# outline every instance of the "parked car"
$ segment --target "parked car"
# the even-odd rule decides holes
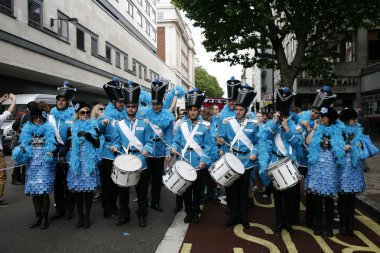
[[[56,95],[44,94],[16,94],[16,103],[14,111],[9,119],[4,122],[1,126],[1,130],[3,133],[3,146],[5,154],[9,154],[11,149],[10,145],[12,138],[13,133],[12,126],[16,118],[24,112],[27,108],[27,103],[31,101],[39,102],[44,101],[48,103],[51,108],[55,106],[56,102]],[[8,100],[3,103],[1,110],[2,111],[6,110],[10,106],[10,101]]]

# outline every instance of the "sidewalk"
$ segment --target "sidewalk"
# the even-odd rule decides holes
[[[375,216],[380,221],[380,152],[376,156],[372,157],[367,160],[367,164],[370,170],[364,173],[366,181],[367,187],[366,191],[364,193],[357,195],[357,200],[359,205],[366,211]],[[380,142],[374,142],[374,143],[380,150]]]

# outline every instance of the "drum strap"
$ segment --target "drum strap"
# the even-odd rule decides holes
[[[274,138],[275,142],[277,148],[283,156],[287,156],[288,154],[292,155],[292,148],[289,144],[289,153],[288,153],[279,133],[277,133]]]
[[[195,152],[200,156],[202,156],[202,148],[195,142],[193,138],[201,123],[202,122],[198,121],[197,122],[191,133],[190,132],[188,128],[187,121],[186,121],[181,124],[181,129],[184,136],[187,141],[183,149],[182,150],[182,156],[183,158],[189,146],[194,149]]]
[[[234,119],[229,121],[235,133],[235,136],[232,142],[231,143],[231,151],[233,154],[232,150],[237,140],[239,140],[243,142],[245,146],[247,146],[250,151],[252,151],[253,147],[253,145],[250,139],[245,135],[243,131],[246,126],[248,122],[247,118],[243,121],[239,129],[239,124],[236,119]]]
[[[59,129],[57,128],[57,124],[55,119],[53,115],[49,115],[48,118],[49,122],[50,122],[54,129],[56,138],[59,144],[64,145],[64,143],[59,133]]]
[[[131,132],[130,128],[126,125],[125,121],[120,121],[119,124],[120,128],[129,141],[129,143],[128,147],[134,146],[135,147],[142,153],[143,149],[143,145],[138,139],[135,135],[135,131],[138,121],[138,119],[136,119],[136,120],[133,124],[133,128]]]
[[[150,125],[152,129],[157,136],[159,136],[160,139],[165,141],[164,136],[164,134],[161,128],[158,126],[150,122]]]

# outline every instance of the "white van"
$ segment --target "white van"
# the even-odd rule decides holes
[[[3,145],[4,151],[10,151],[10,143],[12,139],[13,129],[12,131],[12,126],[14,122],[16,117],[24,112],[27,108],[27,104],[31,101],[39,102],[42,101],[47,102],[51,108],[56,106],[56,95],[44,94],[15,94],[16,98],[16,103],[14,111],[10,117],[1,125],[1,130],[3,133],[2,138],[3,136]],[[1,107],[1,112],[5,111],[10,105],[10,101],[9,99],[3,103]]]

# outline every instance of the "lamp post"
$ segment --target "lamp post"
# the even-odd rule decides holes
[[[56,18],[58,19],[51,18],[50,21],[50,26],[53,27],[54,25],[54,21],[59,20],[73,22],[75,23],[79,21],[78,20],[77,18]]]

